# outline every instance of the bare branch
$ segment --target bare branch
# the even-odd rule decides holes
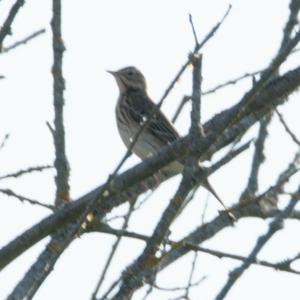
[[[226,154],[218,161],[209,168],[208,169],[208,173],[210,174],[214,172],[219,169],[240,154],[249,148],[252,142],[252,140],[250,140],[236,149],[232,149]]]
[[[241,202],[246,201],[252,199],[257,191],[258,187],[258,176],[259,170],[263,163],[265,159],[264,153],[264,149],[266,138],[267,140],[268,133],[267,129],[271,121],[272,115],[271,113],[264,118],[260,121],[260,126],[259,130],[258,137],[255,143],[255,149],[252,161],[252,167],[247,186],[243,192],[242,193],[240,199]]]
[[[191,123],[190,134],[193,140],[196,139],[196,140],[201,138],[204,134],[201,129],[201,94],[202,72],[202,55],[195,55],[195,54],[190,57],[193,65],[193,81],[192,96],[191,98],[192,102],[191,119]],[[199,145],[194,145],[197,146]]]
[[[177,287],[169,288],[156,285],[158,284],[153,284],[153,287],[159,290],[164,291],[170,292],[183,291],[185,292],[184,295],[177,297],[171,300],[179,299],[177,300],[190,299],[188,297],[189,289],[198,286],[200,286],[198,285],[204,281],[208,277],[204,276],[194,282],[189,282],[187,286],[181,287]],[[195,256],[197,253],[196,251]]]
[[[70,200],[69,191],[69,167],[67,157],[65,151],[65,142],[64,131],[63,112],[64,100],[63,93],[65,86],[62,70],[63,53],[65,49],[63,43],[61,32],[61,0],[52,0],[52,8],[53,12],[51,24],[53,37],[52,41],[53,51],[53,65],[52,69],[53,81],[54,107],[55,113],[54,121],[55,129],[54,133],[55,157],[54,165],[57,173],[55,178],[56,188],[56,196],[55,203],[56,207]],[[54,265],[61,254],[67,247],[72,240],[67,238],[65,232],[57,232],[52,237],[45,250],[41,253],[36,261],[30,268],[14,289],[7,299],[9,300],[18,299],[32,299],[38,289],[53,269]]]
[[[11,26],[20,8],[24,5],[25,1],[23,0],[17,0],[12,7],[0,31],[0,52],[2,52],[3,46],[3,42],[6,36],[10,34],[11,34]]]
[[[122,236],[118,236],[117,239],[112,247],[111,252],[105,265],[100,278],[92,295],[92,300],[96,300],[96,296],[100,289],[102,284],[103,284],[105,277],[110,266],[113,258],[121,241]],[[130,218],[134,210],[134,206],[137,199],[134,200],[136,201],[131,201],[130,204],[128,212],[124,220],[124,222],[122,226],[122,230],[126,230],[127,229]]]
[[[120,282],[121,279],[118,279],[112,283],[105,294],[101,297],[103,298],[98,300],[100,300],[109,299],[107,298],[110,293],[115,289]]]
[[[8,196],[10,196],[14,197],[18,199],[22,202],[27,202],[33,205],[37,205],[51,210],[54,210],[54,206],[52,205],[50,205],[44,204],[39,201],[28,198],[17,194],[16,193],[9,189],[0,189],[0,193],[2,193]]]
[[[280,48],[282,51],[282,49],[290,40],[292,31],[297,23],[297,15],[299,11],[299,2],[298,0],[294,0],[290,2],[290,7],[291,13],[289,19],[284,29],[284,33]],[[215,92],[229,85],[233,85],[244,79],[255,76],[263,72],[266,69],[260,69],[260,70],[248,73],[246,73],[235,78],[229,80],[223,83],[219,84],[212,88],[208,90],[203,92],[203,95],[207,95]],[[298,51],[300,50],[299,48],[292,50],[291,54],[293,54]]]
[[[53,127],[50,123],[50,121],[49,123],[47,120],[46,125],[48,128],[54,140],[55,131]]]
[[[194,53],[198,52],[208,41],[212,38],[219,28],[223,23],[229,14],[231,10],[232,7],[230,3],[226,12],[222,18],[212,29],[199,44],[197,44],[195,48]]]
[[[189,96],[184,96],[174,115],[172,119],[172,123],[175,123],[183,108],[187,102],[191,100],[191,97]]]
[[[281,48],[284,48],[287,43],[291,40],[291,36],[293,31],[295,27],[298,23],[297,16],[299,12],[300,8],[300,4],[299,0],[291,0],[289,7],[290,11],[289,18],[285,25],[283,32],[283,36],[281,44]]]
[[[189,237],[186,237],[179,242],[175,242],[171,240],[166,240],[166,243],[173,247],[165,256],[169,256],[174,249],[188,251],[195,251],[205,253],[216,257],[220,259],[223,258],[227,258],[237,260],[244,262],[248,259],[248,257],[234,254],[222,251],[211,249],[204,247],[198,245],[189,241]],[[115,229],[104,224],[97,224],[90,232],[98,232],[110,234],[120,237],[120,236],[125,237],[132,238],[143,241],[147,243],[151,237],[133,232],[124,230]],[[272,263],[265,260],[254,259],[251,264],[259,265],[277,270],[291,273],[300,275],[300,271],[298,271],[290,267],[291,264],[300,257],[299,253],[291,258],[276,263]],[[290,215],[289,218],[293,218],[293,215]],[[278,210],[277,213],[281,213]]]
[[[153,187],[155,188],[151,188],[150,192],[147,194],[145,196],[142,200],[138,201],[139,199],[137,200],[133,209],[133,213],[134,212],[138,210],[149,200],[156,190],[158,186]],[[106,217],[104,217],[103,221],[107,223],[108,223],[114,220],[119,219],[125,219],[127,216],[127,212],[126,214],[116,215],[113,216],[108,218]],[[130,200],[130,204],[132,201],[133,200]]]
[[[70,191],[69,182],[69,165],[65,148],[65,133],[63,117],[64,97],[65,81],[63,77],[63,72],[62,68],[63,60],[63,53],[65,50],[61,30],[61,0],[53,0],[53,15],[51,23],[52,34],[53,36],[52,40],[53,52],[53,65],[52,70],[53,80],[54,108],[55,112],[54,123],[55,127],[54,134],[55,156],[54,165],[57,173],[55,178],[56,188],[56,195],[55,204],[57,206],[70,201],[69,189]]]
[[[251,264],[255,261],[257,256],[260,251],[276,232],[283,228],[283,222],[289,215],[293,210],[296,205],[297,205],[299,196],[300,188],[283,211],[278,214],[270,224],[267,233],[262,235],[258,238],[257,242],[253,249],[247,258],[242,265],[230,272],[228,280],[217,296],[215,300],[221,300],[225,298],[225,297],[236,282],[242,275],[246,269],[248,269]]]
[[[276,208],[270,209],[266,209],[261,205],[262,201],[270,201],[270,195],[274,195],[272,197],[281,192],[282,185],[290,179],[299,169],[300,160],[299,158],[300,152],[298,152],[287,168],[280,174],[278,182],[264,193],[259,196],[254,200],[244,204],[235,206],[231,210],[236,217],[237,218],[248,217],[269,218],[277,215],[282,212]],[[206,224],[203,224],[197,228],[186,237],[180,241],[176,243],[168,253],[164,255],[162,261],[157,262],[161,270],[163,269],[187,253],[190,250],[184,247],[184,245],[197,245],[212,237],[223,229],[231,224],[230,219],[222,214]],[[300,220],[300,212],[294,211],[289,216],[289,218]],[[191,250],[195,250],[195,248],[189,248]],[[277,263],[273,266],[277,268]],[[284,270],[282,267],[280,270]]]
[[[41,172],[47,169],[50,169],[54,167],[50,165],[44,165],[46,166],[42,166],[30,167],[26,169],[20,170],[16,172],[0,176],[0,180],[11,178],[17,178],[26,174],[32,173],[35,172]]]
[[[206,137],[201,134],[201,131],[194,135],[196,141],[201,137],[197,150],[193,151],[191,138],[187,137],[165,149],[156,157],[152,157],[143,164],[125,174],[117,175],[118,167],[114,173],[108,179],[105,184],[77,201],[81,203],[71,203],[59,208],[57,212],[49,217],[46,222],[40,222],[40,228],[32,235],[26,235],[32,240],[24,241],[24,235],[14,241],[19,241],[23,239],[24,244],[16,246],[14,250],[22,252],[29,247],[43,235],[51,234],[52,239],[47,248],[40,256],[38,260],[24,277],[27,282],[27,287],[23,285],[27,290],[22,296],[31,299],[39,287],[51,271],[56,261],[61,254],[72,241],[80,231],[80,225],[85,219],[88,213],[97,209],[98,216],[103,217],[114,207],[138,195],[142,190],[137,188],[138,181],[146,178],[162,166],[167,164],[171,161],[176,160],[184,161],[189,156],[193,156],[196,162],[199,157],[208,157],[227,144],[236,136],[250,127],[254,118],[259,119],[272,109],[267,106],[274,102],[276,106],[285,100],[278,99],[278,95],[288,95],[296,84],[293,76],[292,82],[284,82],[285,86],[282,93],[276,93],[282,86],[282,82],[280,77],[276,83],[271,92],[276,95],[272,100],[260,101],[261,97],[269,97],[270,93],[266,94],[271,88],[270,82],[272,75],[264,77],[265,81],[256,83],[257,90],[250,95],[247,101],[243,98],[241,103],[233,108],[240,108],[242,112],[230,123],[227,118],[234,110],[229,110],[218,115],[219,119],[215,124],[207,124],[208,131]],[[155,275],[162,260],[154,248],[149,252],[147,257],[144,262],[154,262],[155,267],[144,268],[138,269],[139,280],[144,284],[143,278],[148,282],[152,280],[151,275]],[[181,188],[178,192],[180,202],[195,185],[182,182]],[[158,233],[156,243],[153,243],[152,248],[163,243],[169,226],[162,226],[163,231]],[[4,264],[11,260],[15,253],[9,253],[9,258],[5,257],[5,248],[0,251],[0,258],[4,252]],[[206,173],[198,177],[193,178],[197,183],[203,181],[207,175]],[[197,121],[192,122],[200,127],[200,100],[199,103],[199,113]],[[244,208],[240,206],[235,208],[240,217],[244,215],[240,211]],[[162,162],[174,149],[179,150]],[[39,276],[34,283],[34,277],[29,274],[34,275],[34,271]],[[107,268],[102,275],[100,282],[104,279]],[[124,157],[124,161],[129,157],[131,150]],[[271,74],[277,67],[273,64],[274,70],[268,70]],[[195,35],[196,46],[200,45]],[[243,129],[238,127],[247,122]],[[58,130],[55,124],[54,136]],[[257,208],[258,214],[262,214],[262,211]],[[172,222],[172,214],[170,213],[170,223]],[[227,220],[225,226],[231,225]],[[225,158],[230,160],[230,154]],[[127,281],[131,286],[132,280]],[[239,149],[230,153],[237,153]],[[218,220],[224,221],[221,216]],[[41,270],[39,275],[36,270]],[[194,106],[193,111],[197,111]],[[161,156],[161,162],[158,157]],[[277,61],[278,66],[281,64]],[[297,75],[296,71],[293,75]],[[133,281],[133,285],[137,284]],[[276,84],[279,83],[279,88]],[[53,226],[52,228],[46,226]],[[14,295],[21,295],[17,293]]]
[[[226,18],[229,13],[231,9],[231,4],[223,17],[213,28],[205,37],[199,44],[196,44],[193,52],[189,57],[187,61],[181,68],[178,72],[165,91],[162,97],[153,110],[149,115],[147,119],[140,128],[139,130],[133,139],[126,153],[121,161],[118,166],[116,170],[118,172],[131,153],[133,148],[142,132],[147,127],[154,116],[159,110],[163,103],[166,98],[186,69],[190,64],[191,63],[191,59],[194,55],[198,53],[200,49],[204,46],[217,31]]]
[[[53,267],[63,251],[67,248],[71,241],[69,240],[64,232],[59,232],[54,234],[44,250],[39,256],[35,262],[31,265],[30,269],[26,272],[24,276],[16,286],[12,292],[7,298],[7,300],[24,299],[32,299],[39,288],[50,273],[53,269]]]
[[[139,182],[155,173],[160,168],[168,164],[173,160],[182,158],[190,153],[189,146],[189,139],[185,137],[162,150],[156,155],[144,161],[133,168],[115,177],[113,182],[110,187],[111,193],[102,194],[104,190],[104,186],[100,186],[77,200],[65,206],[54,214],[44,219],[22,234],[0,250],[0,269],[2,269],[19,255],[46,236],[58,230],[70,222],[77,220],[81,213],[93,202],[100,211],[107,212],[113,208],[127,201],[132,197],[145,191],[145,186],[142,186]],[[257,116],[263,116],[276,106],[282,103],[287,98],[283,98],[295,91],[300,84],[300,67],[299,67],[272,81],[263,89],[255,99],[252,106],[249,106],[245,112],[247,116],[229,130],[220,138],[215,148],[211,148],[209,154],[211,155],[216,151],[234,140],[238,136],[245,131],[257,121]],[[205,124],[205,131],[215,134],[215,130],[223,127],[227,118],[228,111],[224,111]],[[202,149],[206,149],[210,144],[210,138],[204,137],[202,142],[203,148],[199,150],[199,158],[204,154]],[[124,191],[121,197],[117,195]]]
[[[246,73],[243,75],[237,77],[233,79],[231,79],[212,88],[208,90],[203,92],[202,95],[207,95],[215,92],[229,85],[234,85],[238,83],[240,81],[247,78],[252,77],[256,75],[261,73],[264,70],[260,70],[258,71],[253,72],[249,73]]]
[[[197,35],[193,22],[192,16],[193,15],[189,14],[189,21],[191,25],[192,31],[194,37],[195,43],[196,46],[200,44],[199,43]]]
[[[256,97],[261,91],[266,84],[267,84],[277,71],[281,64],[282,64],[293,49],[298,43],[300,39],[300,29],[296,34],[294,38],[283,48],[279,51],[268,68],[262,73],[261,77],[253,86],[243,97],[235,108],[230,110],[228,114],[227,119],[224,123],[224,127],[220,128],[220,132],[214,132],[216,139],[211,141],[211,145],[215,142],[219,136],[223,134],[227,128],[232,127],[236,123],[240,121],[244,117],[246,112],[248,109],[250,104],[254,101]]]
[[[281,172],[278,177],[277,182],[263,193],[255,198],[254,201],[258,203],[262,209],[265,214],[268,211],[273,210],[277,206],[277,202],[278,194],[283,192],[285,184],[289,181],[291,177],[300,171],[300,150],[298,150],[290,164],[288,165],[286,169]]]
[[[184,294],[185,299],[189,299],[190,288],[193,286],[192,282],[195,270],[195,268],[198,256],[198,252],[195,252],[194,254],[194,258],[192,263],[191,270],[189,276],[188,283],[186,288],[185,295]],[[201,281],[202,283],[202,280]]]
[[[174,196],[171,200],[170,203],[163,213],[156,227],[152,236],[148,242],[145,248],[136,261],[129,266],[122,275],[122,282],[118,292],[113,299],[118,299],[121,297],[130,297],[134,291],[141,283],[145,279],[141,273],[150,262],[157,260],[156,252],[168,232],[168,230],[188,195],[190,191],[195,185],[194,173],[198,168],[198,159],[194,152],[198,149],[198,141],[201,136],[200,123],[200,108],[201,86],[201,57],[192,54],[190,58],[193,64],[194,69],[193,74],[193,88],[191,120],[191,124],[190,135],[193,141],[192,150],[192,156],[186,160],[186,164],[184,168],[182,180]],[[202,172],[202,177],[202,181],[204,177]]]
[[[5,134],[5,135],[0,145],[0,150],[3,149],[6,144],[6,143],[8,140],[10,136],[10,134]]]
[[[9,46],[5,47],[3,47],[2,52],[2,53],[6,53],[18,47],[27,43],[38,36],[43,34],[47,31],[45,29],[41,29],[39,30],[38,30],[26,37],[20,40]]]

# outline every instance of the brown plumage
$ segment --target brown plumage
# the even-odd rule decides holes
[[[120,93],[116,108],[116,116],[118,129],[121,137],[126,147],[129,147],[132,141],[142,125],[151,113],[155,107],[155,105],[149,97],[147,93],[146,82],[142,73],[137,69],[133,67],[127,67],[115,72],[109,71],[115,78],[119,87]],[[152,118],[150,122],[140,135],[133,149],[134,153],[143,160],[157,152],[164,146],[173,142],[180,137],[176,130],[160,110]],[[181,172],[183,168],[182,164],[178,162],[174,162],[164,169],[170,176]]]
[[[120,93],[116,108],[116,116],[119,133],[125,145],[128,148],[142,125],[155,108],[155,105],[149,97],[147,93],[147,87],[145,78],[141,72],[135,67],[128,67],[115,71],[107,71],[115,77]],[[143,160],[159,151],[162,147],[172,143],[180,137],[176,130],[161,111],[157,111],[150,121],[147,127],[143,130],[133,148],[134,153]],[[166,175],[174,175],[182,172],[184,166],[182,162],[178,161],[174,161],[162,169],[162,173]],[[225,205],[209,183],[208,180],[204,180],[203,184],[217,199],[223,206],[227,210]]]

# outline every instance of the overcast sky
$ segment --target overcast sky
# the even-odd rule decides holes
[[[114,80],[105,70],[114,70],[130,65],[138,67],[144,74],[148,83],[149,95],[157,102],[193,48],[194,41],[187,14],[191,13],[200,40],[222,18],[230,2],[233,6],[230,15],[215,36],[203,50],[203,90],[207,89],[234,77],[266,67],[276,52],[281,40],[283,27],[288,15],[288,0],[201,1],[197,0],[177,1],[172,0],[158,1],[133,0],[127,1],[63,0],[63,35],[66,48],[64,59],[64,74],[66,82],[65,100],[66,148],[71,167],[71,196],[75,199],[102,183],[112,171],[126,152],[116,128],[114,111],[118,94],[117,86]],[[51,1],[30,0],[26,2],[13,25],[13,36],[6,39],[6,46],[41,28],[46,28],[46,33],[27,44],[0,56],[0,74],[5,76],[6,80],[0,80],[1,102],[0,118],[0,140],[7,132],[11,136],[0,155],[1,175],[27,167],[52,163],[54,156],[52,138],[45,122],[53,120],[51,67],[52,63],[51,34],[49,24],[51,17]],[[60,259],[52,273],[36,295],[36,300],[65,299],[81,300],[89,299],[98,279],[114,238],[103,234],[89,234],[74,242]],[[252,266],[226,297],[231,300],[266,299],[299,299],[299,278],[289,274]],[[50,213],[45,209],[21,203],[14,199],[1,196],[0,205],[0,247]],[[260,233],[266,231],[267,223],[256,219],[243,219],[232,229],[227,229],[208,242],[204,246],[244,255],[248,254]],[[268,160],[262,169],[260,190],[264,190],[274,182],[278,173],[292,158],[296,148],[275,118],[270,129],[277,132],[268,140],[266,152]],[[211,183],[229,206],[236,202],[247,181],[252,148],[212,176]],[[195,278],[208,277],[192,294],[194,299],[212,300],[226,281],[228,273],[238,262],[201,254]],[[42,173],[0,182],[0,188],[11,188],[20,194],[52,204],[54,196],[53,170]],[[130,228],[140,233],[151,234],[158,217],[166,206],[180,177],[164,184],[131,221]],[[238,101],[251,85],[251,78],[203,99],[203,122]],[[47,241],[44,240],[5,269],[0,275],[0,300],[5,298],[39,254]],[[297,223],[289,221],[283,235],[279,233],[258,257],[274,261],[299,251],[299,242],[290,239],[296,236]],[[208,192],[201,190],[194,201],[172,228],[176,239],[183,236],[199,223]],[[123,242],[107,278],[103,292],[119,273],[143,248],[144,244],[139,241],[131,240]],[[190,254],[159,275],[161,286],[184,286],[192,259]],[[191,74],[190,69],[177,84],[163,106],[163,111],[171,118],[183,96],[191,93]],[[300,136],[298,95],[293,97],[286,106],[282,109],[291,127]],[[175,127],[183,136],[190,126],[189,115],[190,107],[186,106]],[[210,195],[206,220],[211,219],[222,208]],[[0,20],[2,24],[13,1],[2,0],[0,4]],[[299,65],[300,58],[299,53],[293,55],[283,67],[283,71]],[[150,295],[149,300],[169,299],[167,295],[161,292]],[[124,169],[138,162],[137,157],[131,157]],[[244,140],[252,137],[257,128],[253,127]],[[140,300],[145,290],[136,294],[135,299]]]

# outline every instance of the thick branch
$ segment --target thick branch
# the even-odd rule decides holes
[[[57,173],[55,178],[56,188],[56,198],[55,202],[56,206],[61,204],[70,200],[69,191],[69,166],[66,154],[65,145],[65,133],[63,117],[64,97],[63,93],[65,88],[65,82],[63,76],[62,66],[63,62],[63,53],[65,50],[61,32],[61,0],[53,0],[53,17],[51,23],[52,32],[53,36],[52,40],[53,50],[53,65],[52,69],[53,79],[54,108],[55,112],[54,122],[55,128],[54,132],[55,158],[54,164]]]
[[[160,153],[139,164],[133,168],[117,176],[112,187],[112,196],[98,200],[98,209],[102,212],[106,212],[144,191],[140,184],[134,185],[149,176],[155,173],[159,168],[168,164],[174,160],[189,154],[189,139],[185,137],[162,150]],[[232,142],[235,138],[248,129],[260,118],[266,114],[276,106],[283,103],[286,97],[294,91],[300,86],[300,67],[274,80],[268,84],[248,107],[246,116],[238,123],[228,130],[224,134],[218,141],[215,146],[210,148],[210,152],[205,155],[211,155],[216,151]],[[54,232],[66,224],[75,220],[89,203],[95,199],[101,193],[102,187],[100,186],[77,200],[66,205],[55,213],[41,221],[36,225],[26,231],[6,246],[0,250],[0,270],[4,267],[16,257],[43,238]],[[223,122],[231,108],[217,115],[207,122],[204,127],[206,132],[210,135],[214,135],[214,129],[223,126]],[[206,146],[209,142],[207,137],[204,137],[201,142]],[[124,190],[128,191],[120,197],[116,196]],[[200,156],[204,153],[199,149],[198,155]]]

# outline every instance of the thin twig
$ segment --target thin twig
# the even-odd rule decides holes
[[[290,40],[290,36],[292,31],[294,27],[297,23],[297,19],[296,17],[299,9],[299,5],[298,0],[294,0],[292,5],[291,1],[290,8],[291,12],[289,20],[286,25],[284,29],[284,35],[281,44],[281,48],[285,46],[288,42]],[[225,87],[229,85],[233,85],[246,78],[255,76],[259,74],[265,70],[263,69],[260,70],[248,73],[246,73],[233,79],[227,81],[223,83],[216,86],[215,87],[203,92],[203,95],[207,95],[216,92],[216,91]],[[295,49],[290,53],[294,53],[300,50],[300,48],[296,49]]]
[[[183,108],[188,101],[192,99],[191,98],[190,96],[184,96],[174,115],[171,121],[172,121],[173,125],[177,120],[177,119],[179,116]]]
[[[248,72],[242,75],[241,75],[229,80],[217,85],[214,87],[207,90],[202,93],[203,96],[205,96],[209,94],[214,93],[219,90],[230,85],[234,85],[238,83],[240,81],[246,79],[250,77],[252,78],[257,75],[263,72],[266,69],[262,69],[252,72]],[[300,51],[300,48],[296,48],[291,51],[291,55],[299,51]]]
[[[265,191],[253,199],[249,199],[250,202],[253,202],[258,203],[263,210],[264,213],[266,213],[266,209],[271,208],[273,211],[275,207],[276,208],[277,199],[279,194],[284,193],[284,187],[288,182],[291,178],[294,175],[300,171],[300,150],[298,150],[295,155],[291,162],[289,164],[279,175],[275,183],[271,186]]]
[[[55,131],[51,124],[50,125],[50,121],[49,123],[47,120],[46,125],[48,128],[53,138],[54,138],[55,132]]]
[[[145,196],[141,201],[137,202],[136,203],[134,208],[133,209],[134,213],[135,212],[141,208],[152,196],[155,191],[156,191],[157,187],[156,185],[148,194],[145,195]],[[127,213],[125,214],[119,215],[115,215],[109,218],[104,218],[105,222],[108,223],[115,220],[120,219],[125,219],[127,215]]]
[[[25,174],[31,173],[34,172],[39,172],[44,171],[44,170],[53,168],[53,166],[51,165],[46,165],[44,166],[30,167],[26,169],[20,170],[16,172],[0,176],[0,180],[11,178],[17,178]]]
[[[197,44],[195,48],[194,53],[198,52],[208,41],[212,38],[219,28],[223,23],[229,14],[231,10],[232,6],[230,3],[226,12],[219,22],[215,25],[212,29],[205,37],[201,42]]]
[[[288,56],[295,46],[299,43],[300,37],[300,29],[295,35],[295,36],[284,48],[280,49],[270,65],[262,74],[259,80],[255,84],[242,98],[237,106],[227,115],[227,119],[224,123],[224,127],[219,130],[218,132],[214,132],[216,138],[211,140],[211,144],[213,144],[217,141],[218,137],[223,134],[225,130],[241,120],[245,115],[250,104],[255,98],[258,94],[270,81],[274,75],[278,70],[278,69]]]
[[[189,276],[188,282],[185,293],[184,297],[187,299],[189,298],[190,288],[193,286],[192,281],[194,275],[196,264],[198,257],[198,253],[196,250],[194,253],[194,257],[192,263],[191,270]]]
[[[231,79],[223,83],[219,84],[212,88],[203,92],[202,95],[204,95],[204,96],[215,92],[218,91],[218,90],[228,86],[231,85],[237,84],[238,82],[244,79],[255,76],[255,75],[259,74],[264,70],[260,70],[258,71],[253,72],[249,73],[246,73],[243,75],[237,77],[233,79]]]
[[[295,198],[292,198],[286,208],[278,214],[270,224],[267,232],[259,237],[256,244],[253,248],[247,259],[243,263],[243,264],[230,272],[228,280],[217,296],[215,300],[223,300],[233,286],[237,281],[249,267],[255,261],[257,256],[260,251],[276,232],[283,228],[283,222],[289,215],[297,204],[298,203],[297,198],[299,198],[298,194],[300,193],[300,188],[299,191],[295,193]]]
[[[22,202],[27,202],[33,205],[37,205],[48,209],[54,210],[54,206],[52,205],[50,205],[44,204],[39,201],[28,198],[21,195],[17,194],[16,193],[9,189],[0,189],[0,192],[8,196],[12,196],[12,197],[16,198]]]
[[[91,298],[92,300],[96,300],[96,296],[100,289],[105,279],[105,277],[107,273],[112,261],[114,256],[121,241],[122,237],[123,236],[118,236],[117,239],[112,247],[111,252],[109,256],[103,269],[102,273],[94,291]],[[137,199],[134,200],[136,201],[131,201],[130,204],[129,209],[126,216],[125,217],[124,222],[122,226],[122,230],[126,230],[127,229],[130,218],[134,210],[134,206]]]
[[[143,296],[142,300],[146,300],[150,295],[152,292],[154,288],[154,284],[156,283],[151,283],[149,286],[149,287],[146,291],[145,295]]]
[[[107,290],[107,292],[98,300],[106,300],[109,294],[114,290],[116,286],[120,283],[121,279],[120,278],[116,280],[110,285],[110,286]]]
[[[176,220],[179,217],[188,205],[194,198],[198,189],[198,185],[197,187],[194,187],[190,193],[189,193],[187,197],[178,211],[176,215]]]
[[[23,0],[17,0],[12,7],[4,23],[1,28],[0,33],[0,52],[2,52],[3,46],[3,42],[6,36],[10,34],[11,34],[11,26],[20,8],[24,5],[25,1]]]
[[[183,241],[175,242],[169,239],[165,242],[173,247],[171,249],[180,249],[180,248],[192,251],[196,251],[211,255],[216,257],[220,259],[223,258],[227,258],[236,260],[244,262],[249,258],[246,256],[238,255],[226,252],[203,247],[189,241],[189,237],[187,237],[182,240]],[[256,259],[250,263],[252,264],[259,265],[281,271],[288,272],[295,274],[300,275],[300,271],[298,271],[289,267],[295,260],[299,259],[300,254],[298,254],[293,257],[276,263],[269,262],[265,260]],[[141,234],[129,231],[125,231],[117,229],[107,226],[101,226],[93,231],[131,238],[143,241],[148,243],[151,237]],[[292,214],[289,218],[293,218]]]
[[[222,251],[210,249],[189,243],[183,246],[187,248],[194,251],[198,251],[204,253],[220,258],[227,258],[236,260],[244,262],[248,259],[248,257],[224,252]],[[275,263],[273,263],[263,260],[256,259],[251,262],[251,264],[262,266],[269,268],[271,268],[275,270],[287,272],[295,274],[300,275],[300,271],[295,270],[291,268],[288,268],[287,265],[290,264],[297,259],[299,258],[294,257],[289,260],[285,260],[281,262]]]
[[[193,35],[195,42],[196,45],[200,44],[199,43],[197,35],[193,22],[192,16],[193,15],[189,14],[189,21],[191,25]]]
[[[10,134],[5,134],[5,135],[0,145],[0,150],[3,149],[10,136]]]
[[[141,201],[137,202],[134,208],[134,211],[136,211],[140,209],[153,195],[156,190],[157,190],[158,186],[155,187],[147,194],[145,196]]]
[[[162,291],[173,292],[179,291],[186,290],[187,287],[186,286],[180,287],[163,287],[156,285],[158,284],[153,284],[153,287],[157,289]],[[204,276],[202,277],[196,281],[192,283],[192,282],[189,283],[189,287],[194,287],[198,285],[202,282],[207,278]],[[195,255],[197,253],[196,251]]]
[[[5,47],[3,47],[2,53],[6,53],[18,47],[27,43],[31,40],[39,36],[40,35],[45,33],[46,31],[45,29],[41,29],[37,31],[36,31],[28,36],[20,40],[9,46]]]
[[[245,189],[242,193],[240,197],[241,202],[247,201],[253,198],[258,189],[258,179],[259,171],[265,159],[264,151],[265,145],[266,140],[268,136],[268,130],[267,130],[272,118],[272,113],[263,118],[260,122],[258,137],[255,143],[255,149],[252,160],[252,165],[250,174],[247,185]]]
[[[252,142],[252,140],[249,141],[239,147],[235,149],[229,149],[231,150],[220,159],[210,167],[208,169],[208,174],[214,173],[215,171],[219,169],[223,166],[225,165],[237,156],[249,148]]]

